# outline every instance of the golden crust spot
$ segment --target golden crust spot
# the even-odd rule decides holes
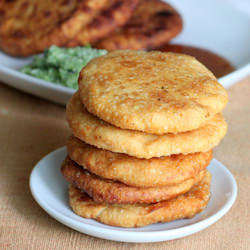
[[[169,134],[159,135],[148,134],[138,131],[121,129],[110,124],[90,114],[81,103],[78,92],[76,93],[69,102],[67,106],[67,117],[69,125],[75,137],[80,139],[91,145],[114,152],[124,153],[135,157],[148,159],[154,157],[168,156],[174,154],[186,154],[198,152],[206,152],[215,147],[224,136],[227,130],[227,126],[221,114],[217,114],[208,121],[207,124],[202,127],[195,130],[175,134],[167,133]],[[129,118],[125,115],[124,120]],[[158,120],[157,116],[153,119]]]
[[[213,74],[194,58],[190,56],[172,53],[133,51],[115,51],[91,61],[81,72],[81,77],[79,83],[79,91],[81,100],[89,112],[95,115],[109,123],[121,128],[141,131],[154,134],[177,133],[193,130],[205,125],[215,114],[220,112],[225,106],[227,102],[227,95],[225,90],[217,81]]]
[[[72,184],[81,190],[83,190],[97,202],[106,202],[110,204],[121,203],[119,204],[150,203],[155,203],[161,201],[170,199],[187,192],[196,184],[200,182],[203,178],[206,171],[202,171],[194,177],[175,185],[167,185],[160,187],[134,187],[126,185],[122,183],[111,180],[104,179],[87,171],[83,169],[68,157],[64,162],[61,169],[63,176]]]
[[[108,225],[126,227],[140,227],[159,222],[167,222],[179,219],[191,217],[205,209],[210,197],[210,190],[211,175],[207,171],[206,175],[200,183],[196,185],[188,192],[175,198],[165,201],[159,202],[155,204],[117,204],[97,203],[86,194],[81,192],[76,188],[70,185],[69,192],[69,199],[70,205],[75,213],[85,218],[91,218]]]
[[[91,146],[81,141],[75,137],[71,136],[68,141],[67,146],[69,157],[79,165],[91,172],[103,178],[110,179],[122,182],[130,186],[139,187],[158,187],[168,185],[174,185],[180,183],[197,175],[201,171],[205,169],[212,159],[212,151],[183,155],[183,154],[159,157],[160,158],[140,159],[123,154],[116,153]]]

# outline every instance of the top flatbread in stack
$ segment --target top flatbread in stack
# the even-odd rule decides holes
[[[204,66],[194,58],[190,56],[172,53],[133,51],[124,51],[111,52],[107,55],[93,60],[83,69],[79,77],[79,91],[81,100],[89,112],[97,116],[103,120],[120,128],[140,131],[155,134],[178,133],[197,129],[203,126],[212,119],[214,115],[222,111],[227,102],[227,95],[225,90],[218,82],[213,74]]]

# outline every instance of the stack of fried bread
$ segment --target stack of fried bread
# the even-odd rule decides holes
[[[69,195],[70,205],[77,215],[87,218],[92,218],[108,225],[126,227],[138,227],[159,222],[166,222],[182,218],[189,218],[202,211],[209,202],[211,175],[206,169],[212,158],[212,148],[216,146],[225,135],[227,127],[221,113],[228,100],[226,91],[217,81],[213,74],[194,58],[186,55],[171,53],[119,50],[93,60],[81,71],[79,78],[79,89],[69,102],[67,106],[67,119],[73,134],[69,139],[67,145],[68,155],[62,165],[62,174],[70,182]]]
[[[90,44],[96,47],[109,50],[124,49],[151,49],[166,43],[177,35],[182,29],[182,19],[178,12],[170,5],[160,0],[71,0],[59,0],[55,1],[43,0],[16,0],[14,1],[2,0],[0,6],[0,48],[11,55],[20,56],[26,56],[42,52],[46,49],[53,45],[64,47],[72,47]]]

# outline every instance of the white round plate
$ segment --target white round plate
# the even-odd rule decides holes
[[[183,237],[197,232],[209,226],[214,223],[227,213],[235,201],[237,194],[237,185],[234,178],[227,168],[214,158],[207,169],[212,173],[211,198],[207,207],[203,212],[190,219],[184,219],[166,223],[160,223],[138,228],[124,228],[108,226],[91,219],[85,219],[75,214],[71,209],[68,203],[68,197],[67,190],[68,184],[61,174],[60,169],[61,164],[66,155],[66,148],[63,147],[45,156],[34,168],[30,177],[30,188],[33,196],[40,206],[49,214],[54,218],[69,227],[86,234],[105,239],[126,242],[151,242],[164,241]]]

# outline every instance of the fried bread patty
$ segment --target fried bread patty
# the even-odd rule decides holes
[[[75,213],[85,218],[90,218],[111,226],[130,227],[140,227],[159,222],[167,222],[179,219],[192,217],[203,210],[207,206],[210,196],[210,188],[211,176],[208,171],[207,174],[201,182],[193,187],[190,191],[173,199],[153,204],[118,204],[98,203],[94,201],[87,194],[72,186],[69,189],[69,203]]]
[[[75,137],[71,136],[68,140],[67,145],[67,150],[70,158],[85,169],[103,178],[109,179],[121,182],[133,187],[155,187],[178,184],[197,175],[208,166],[212,158],[212,150],[202,153],[202,152],[184,155],[183,154],[147,159],[141,159],[118,153],[96,148],[81,141]]]
[[[205,174],[205,170],[201,172],[196,176],[176,185],[165,186],[161,187],[145,188],[141,188],[128,186],[120,182],[116,182],[114,181],[101,178],[85,170],[78,165],[68,157],[67,157],[62,165],[61,171],[63,175],[70,183],[74,185],[79,189],[84,191],[97,202],[106,202],[110,204],[118,203],[123,204],[146,203],[155,203],[161,201],[170,199],[179,195],[185,193],[191,189],[194,185],[201,181]]]
[[[0,7],[0,47],[8,53],[17,56],[26,56],[41,52],[52,45],[65,46],[67,42],[73,38],[83,26],[85,26],[97,16],[102,8],[107,4],[108,0],[83,0],[79,1],[73,0],[44,1],[36,0],[32,1],[24,0],[17,0],[15,1],[3,1]]]
[[[177,11],[170,5],[162,1],[158,0],[141,0],[139,5],[128,22],[123,27],[119,28],[107,37],[102,40],[96,44],[97,47],[106,49],[110,51],[114,50],[125,49],[146,49],[155,48],[167,42],[180,33],[182,29],[182,21],[181,17]]]
[[[186,55],[171,53],[165,53],[157,51],[146,52],[144,51],[122,50],[111,52],[106,55],[96,58],[89,62],[87,66],[82,69],[79,78],[79,91],[82,102],[90,113],[95,115],[109,123],[121,128],[141,131],[154,134],[177,133],[193,130],[205,125],[217,113],[221,112],[228,100],[226,91],[210,71],[193,57]]]
[[[104,8],[94,20],[80,30],[76,36],[69,42],[68,41],[67,46],[73,47],[78,46],[85,45],[89,43],[93,43],[101,39],[106,36],[118,27],[122,26],[131,16],[138,3],[138,0],[125,0],[127,1],[119,0],[109,0]]]
[[[78,92],[70,100],[67,106],[67,119],[74,136],[86,142],[99,148],[105,149],[113,152],[117,152],[126,154],[140,158],[144,158],[148,159],[154,157],[168,156],[174,154],[186,154],[198,152],[206,152],[216,146],[224,136],[227,130],[227,125],[220,113],[216,115],[204,126],[198,129],[192,131],[174,134],[157,135],[149,134],[137,131],[121,129],[110,124],[94,116],[88,112],[80,100]]]

